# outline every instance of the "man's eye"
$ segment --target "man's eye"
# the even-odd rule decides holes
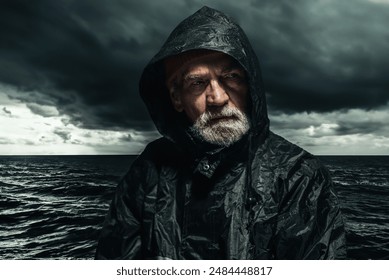
[[[239,86],[245,82],[244,76],[242,74],[235,72],[230,72],[232,73],[228,73],[222,76],[223,82],[224,82],[226,86],[233,87]]]
[[[224,74],[224,79],[233,80],[239,80],[241,79],[241,75],[237,73],[229,73],[225,75]]]
[[[190,85],[190,86],[195,87],[200,87],[205,85],[205,81],[203,80],[194,80]]]
[[[202,93],[207,86],[208,82],[207,80],[201,79],[194,79],[192,80],[188,80],[184,85],[184,90],[188,93],[193,94],[197,94],[195,95]]]

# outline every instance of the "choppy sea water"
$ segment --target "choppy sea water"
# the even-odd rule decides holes
[[[345,225],[347,233],[348,257],[351,259],[389,259],[389,156],[327,156],[325,157],[319,157],[331,172],[334,183],[345,219]]]
[[[127,156],[13,156],[1,156],[0,161],[0,259],[89,259],[93,258],[99,232],[115,188],[120,179],[126,172],[133,159]]]
[[[135,157],[131,156],[0,156],[0,259],[93,259],[100,230],[115,188],[121,177],[125,174]],[[389,157],[337,157],[320,157],[332,174],[343,212],[345,217],[349,259],[389,259]]]

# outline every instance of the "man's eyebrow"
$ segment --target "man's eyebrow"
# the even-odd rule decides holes
[[[188,73],[183,73],[182,78],[183,81],[193,80],[195,79],[202,78],[206,75],[204,74],[191,74],[187,72]]]

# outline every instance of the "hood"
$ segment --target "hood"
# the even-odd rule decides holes
[[[189,124],[185,121],[181,114],[174,110],[170,100],[168,90],[165,84],[165,69],[163,61],[166,57],[177,55],[184,52],[192,50],[203,49],[222,52],[232,57],[239,62],[246,72],[248,78],[250,98],[248,102],[250,108],[248,114],[250,115],[251,127],[249,134],[251,137],[255,135],[267,135],[269,124],[267,113],[267,109],[261,76],[259,62],[243,30],[235,23],[233,19],[218,11],[207,7],[203,7],[192,15],[181,22],[172,32],[160,50],[151,60],[145,68],[142,74],[139,86],[140,90],[140,94],[147,107],[151,117],[160,133],[167,138],[181,146],[185,146],[192,141],[187,128]]]

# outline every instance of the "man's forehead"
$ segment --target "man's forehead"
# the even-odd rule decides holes
[[[238,62],[230,56],[226,54],[219,52],[213,52],[212,55],[200,57],[191,61],[181,69],[183,76],[190,74],[194,74],[198,73],[200,74],[206,72],[209,68],[214,69],[220,71],[227,71],[235,69],[242,69]]]
[[[197,67],[203,65],[204,67],[209,66],[213,68],[219,68],[223,71],[224,70],[232,69],[241,68],[240,64],[234,59],[230,56],[222,52],[210,50],[200,49],[198,50],[193,50],[189,51],[170,57],[166,58],[164,61],[165,67],[166,83],[169,89],[176,79],[183,77],[183,74],[188,72]]]

